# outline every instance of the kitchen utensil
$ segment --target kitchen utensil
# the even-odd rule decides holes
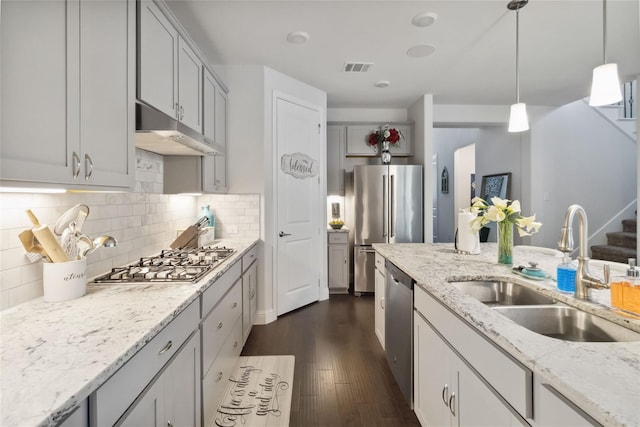
[[[205,216],[203,216],[194,224],[190,226],[171,243],[170,246],[173,249],[188,247],[193,243],[191,242],[197,242],[197,238],[200,233],[202,228],[208,224],[208,218]]]
[[[38,261],[43,260],[43,257],[46,257],[46,253],[41,246],[37,242],[31,230],[31,229],[21,232],[18,236],[22,244],[26,251],[26,255],[30,262],[34,262]]]
[[[49,258],[53,262],[68,262],[69,258],[60,245],[50,228],[46,225],[41,225],[36,217],[31,210],[27,210],[26,212],[35,227],[32,229],[32,233],[36,238]]]
[[[77,239],[75,231],[75,223],[71,222],[68,227],[63,230],[62,233],[60,242],[62,247],[64,251],[71,260],[75,260],[78,256]]]
[[[81,233],[78,237],[77,243],[79,256],[80,259],[84,258],[87,254],[88,252],[94,248],[93,243],[93,241],[87,236]]]
[[[100,236],[94,239],[92,243],[93,247],[86,251],[84,255],[88,255],[92,253],[99,248],[104,247],[114,247],[117,245],[117,241],[114,237],[103,235],[105,236]]]

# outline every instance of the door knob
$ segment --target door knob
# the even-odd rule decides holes
[[[285,233],[282,231],[279,232],[279,237],[291,236],[290,235],[292,234],[288,233]]]

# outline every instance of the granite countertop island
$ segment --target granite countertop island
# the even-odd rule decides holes
[[[375,250],[414,279],[418,285],[446,305],[480,333],[503,349],[600,423],[607,426],[640,426],[640,342],[588,343],[565,341],[540,335],[516,324],[474,298],[459,291],[447,282],[454,281],[489,279],[505,279],[527,286],[560,301],[624,326],[640,333],[640,321],[623,317],[610,307],[609,290],[592,290],[592,302],[575,300],[572,294],[557,292],[555,279],[531,280],[514,274],[509,266],[497,264],[497,244],[481,244],[481,255],[456,254],[452,244],[373,244]],[[514,250],[513,265],[528,265],[529,260],[538,262],[539,266],[555,278],[556,267],[562,258],[515,246]],[[593,269],[592,273],[603,276]]]
[[[235,253],[197,283],[109,284],[89,284],[85,296],[70,301],[52,303],[44,302],[41,297],[0,312],[0,327],[2,342],[0,349],[0,426],[43,426],[56,425],[102,384],[236,262],[255,244],[257,240],[223,240],[214,242],[235,249]]]

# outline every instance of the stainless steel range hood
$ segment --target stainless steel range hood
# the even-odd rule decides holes
[[[224,148],[173,118],[160,111],[137,100],[136,105],[136,132],[135,139],[137,148],[164,155],[196,156],[219,155],[224,154]]]

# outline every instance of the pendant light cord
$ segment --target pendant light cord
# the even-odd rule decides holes
[[[603,64],[607,64],[607,52],[606,54],[607,44],[606,36],[607,30],[606,32],[607,13],[606,0],[603,0]]]
[[[516,10],[516,103],[519,103],[519,11],[520,7],[519,6]]]

